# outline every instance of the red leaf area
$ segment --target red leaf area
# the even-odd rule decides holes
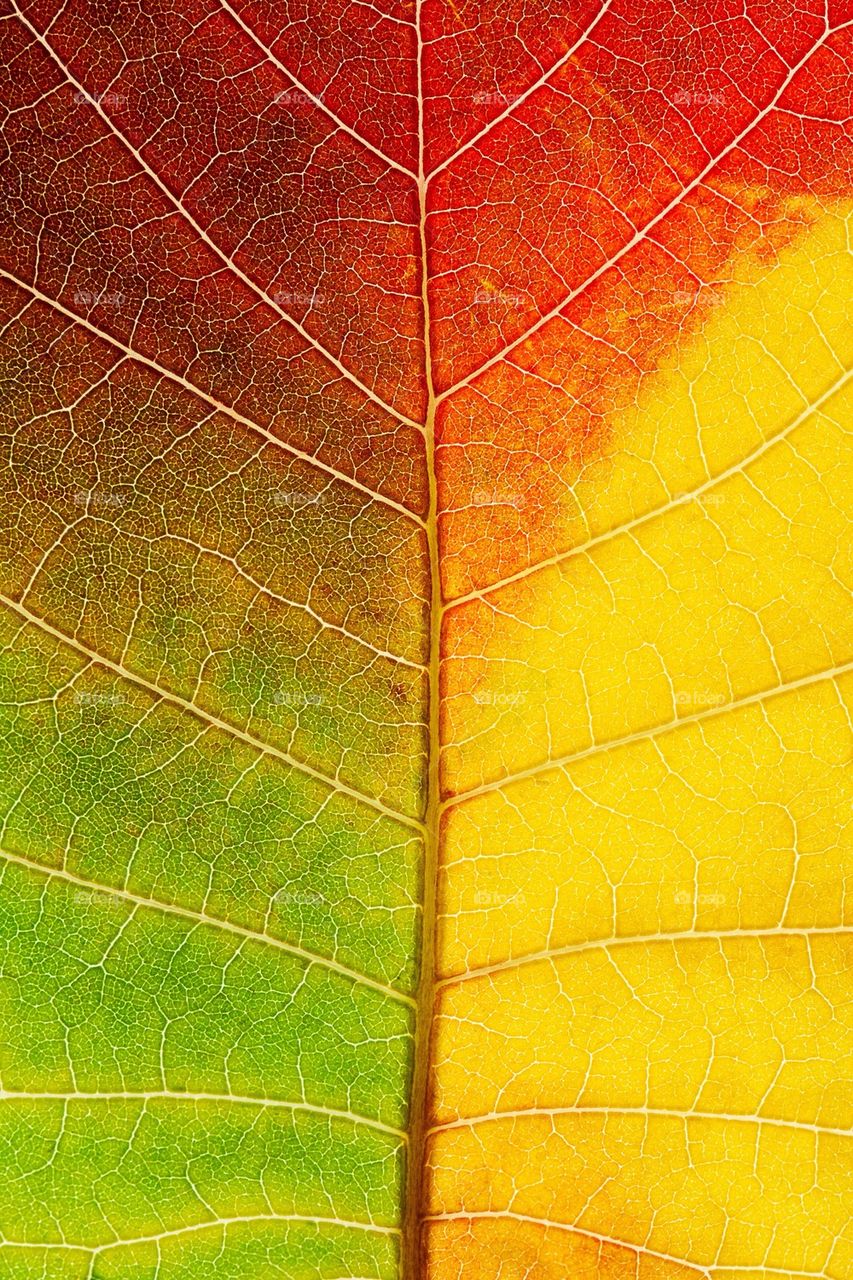
[[[572,479],[612,448],[609,421],[702,313],[707,290],[725,286],[734,249],[768,262],[828,202],[850,189],[850,5],[801,4],[619,0],[563,6],[469,3],[222,2],[132,3],[128,0],[40,0],[12,9],[4,25],[6,142],[2,163],[4,307],[14,316],[31,297],[79,324],[83,344],[101,340],[169,377],[243,429],[265,431],[322,466],[419,515],[427,509],[423,424],[435,420],[444,589],[452,598],[565,548]],[[429,317],[424,316],[422,262],[426,260]]]

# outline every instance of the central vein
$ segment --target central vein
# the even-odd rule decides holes
[[[427,188],[424,159],[423,47],[421,25],[421,0],[416,3],[417,58],[419,240],[426,392],[425,428],[429,502],[426,526],[430,577],[428,719],[429,731],[422,896],[422,914],[413,1073],[412,1079],[401,1263],[402,1280],[420,1280],[425,1270],[421,1235],[426,1189],[425,1167],[431,1032],[435,991],[436,907],[439,854],[440,788],[439,769],[440,731],[439,715],[441,626],[443,603],[441,591],[438,540],[438,497],[435,458],[436,451],[435,430],[436,401],[432,366],[427,239]]]

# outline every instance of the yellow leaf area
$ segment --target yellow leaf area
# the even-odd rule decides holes
[[[853,613],[850,606],[853,463],[845,428],[852,421],[849,223],[837,208],[820,219],[753,284],[731,288],[614,426],[608,476],[599,473],[585,495],[591,538],[568,553],[448,608],[446,616],[444,807],[430,1151],[430,1240],[434,1280],[674,1279],[698,1275],[724,1280],[853,1275],[853,1030],[850,872]]]

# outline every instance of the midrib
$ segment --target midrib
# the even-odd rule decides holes
[[[402,1280],[422,1280],[426,1268],[421,1235],[427,1189],[425,1176],[431,1036],[436,983],[435,961],[437,880],[439,861],[440,784],[439,771],[440,731],[440,650],[443,603],[441,591],[438,540],[438,498],[435,459],[435,418],[436,402],[432,366],[430,312],[428,290],[426,218],[427,214],[427,189],[424,160],[423,53],[421,34],[421,0],[416,1],[417,54],[419,240],[427,402],[425,416],[426,458],[429,492],[429,505],[426,526],[430,573],[429,664],[428,668],[429,732],[422,894],[422,913],[413,1069],[410,1100],[409,1135],[400,1267]]]

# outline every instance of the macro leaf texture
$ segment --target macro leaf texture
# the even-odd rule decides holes
[[[853,356],[853,9],[837,0],[500,0],[1,0],[0,224],[2,555],[0,670],[0,1280],[853,1280],[853,689],[851,367]]]

